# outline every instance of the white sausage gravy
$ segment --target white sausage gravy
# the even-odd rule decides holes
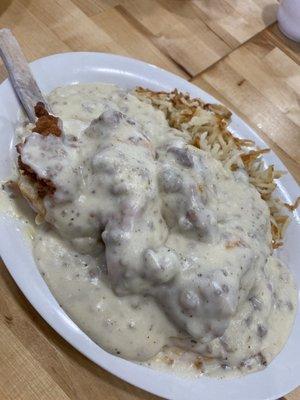
[[[26,140],[21,158],[38,176],[52,181],[56,189],[53,195],[44,197],[45,218],[49,225],[41,227],[34,240],[34,254],[41,273],[63,309],[95,342],[111,353],[159,368],[167,356],[169,369],[219,376],[230,373],[239,374],[264,368],[282,348],[290,332],[296,310],[296,290],[288,269],[272,256],[269,209],[245,174],[229,171],[208,153],[189,144],[189,134],[169,127],[164,114],[146,102],[140,101],[134,94],[112,85],[100,84],[87,84],[58,88],[49,95],[52,112],[63,120],[63,134],[59,137],[51,135],[45,136],[25,130]]]

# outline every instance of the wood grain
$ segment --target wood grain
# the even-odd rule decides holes
[[[300,72],[299,65],[271,41],[266,40],[267,35],[263,33],[253,38],[243,46],[234,51],[218,63],[208,69],[192,81],[217,97],[230,108],[245,119],[261,136],[268,144],[282,159],[296,179],[300,182],[300,172],[299,168],[300,154]],[[267,32],[272,35],[272,28]]]
[[[171,71],[183,77],[187,78],[190,76],[182,67],[171,61],[172,59],[159,50],[147,36],[136,26],[137,24],[127,15],[126,10],[119,6],[106,10],[105,11],[90,18],[99,26],[122,47],[123,53],[147,62],[153,63]]]
[[[164,7],[158,2],[153,0],[147,0],[139,2],[135,0],[124,0],[119,7],[122,8],[123,12],[138,29],[142,30],[157,47],[177,64],[181,66],[187,73],[193,76],[202,71],[217,61],[230,52],[231,48],[211,30],[207,27],[205,23],[198,18],[192,18],[186,19],[170,11]]]
[[[266,27],[273,23],[276,19],[276,12],[278,5],[278,0],[258,0],[236,1],[227,0],[223,1],[215,0],[193,0],[193,2],[200,11],[202,18],[205,19],[208,26],[228,43],[235,47],[239,44],[244,43]]]
[[[55,53],[70,51],[105,51],[131,56],[160,66],[190,80],[215,96],[246,120],[279,156],[300,183],[300,111],[299,107],[300,85],[300,46],[284,37],[274,23],[278,1],[273,0],[52,0],[0,0],[0,26],[12,29],[29,60]],[[157,398],[122,381],[90,362],[50,328],[34,310],[17,287],[4,266],[0,262],[0,400],[34,400],[38,399],[57,400],[120,400],[153,399]],[[300,400],[300,388],[284,398],[288,400]],[[0,64],[0,80],[7,76],[4,68]]]

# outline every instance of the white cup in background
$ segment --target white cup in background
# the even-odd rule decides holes
[[[282,0],[279,6],[277,15],[278,23],[280,29],[284,35],[295,41],[300,41],[300,0]]]

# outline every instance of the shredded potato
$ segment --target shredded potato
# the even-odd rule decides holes
[[[140,100],[149,102],[156,108],[160,109],[165,115],[170,126],[182,130],[188,131],[191,136],[191,144],[203,150],[210,152],[214,158],[221,161],[225,167],[235,171],[239,169],[245,170],[249,177],[249,182],[257,189],[261,196],[267,203],[270,210],[270,216],[272,239],[272,244],[274,249],[282,245],[283,236],[289,222],[289,218],[284,211],[284,205],[292,212],[299,204],[299,199],[296,200],[295,205],[284,204],[281,200],[275,197],[273,193],[277,185],[275,180],[281,177],[283,173],[275,170],[273,165],[266,167],[261,156],[269,151],[269,149],[256,149],[253,141],[245,139],[241,139],[233,136],[227,128],[230,121],[231,113],[228,109],[221,105],[206,104],[199,99],[190,98],[189,95],[178,92],[176,89],[172,92],[154,92],[150,90],[139,87],[135,89],[135,93]]]

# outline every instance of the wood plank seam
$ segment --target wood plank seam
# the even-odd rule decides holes
[[[118,5],[113,8],[123,17],[139,31],[139,33],[146,37],[149,40],[171,61],[178,67],[186,74],[187,74],[190,80],[193,76],[190,73],[183,65],[179,63],[171,57],[159,43],[154,35],[142,24],[129,12],[121,5]]]
[[[232,4],[232,1],[224,1],[212,0],[209,2],[204,2],[200,0],[192,0],[192,2],[199,11],[197,14],[199,18],[203,21],[204,19],[208,20],[208,24],[215,33],[220,29],[221,34],[225,35],[225,41],[228,45],[236,47],[235,43],[244,44],[248,40],[264,30],[264,29],[272,24],[276,19],[276,12],[274,9],[278,4],[279,0],[265,2],[261,0],[260,16],[256,14],[254,20],[251,8],[251,4],[257,8],[259,2],[250,0],[243,2],[233,2],[236,4]],[[252,22],[259,25],[258,30],[256,28],[255,33],[248,33],[248,39],[237,38],[226,26],[223,26],[221,16],[230,16],[229,19],[233,28],[234,28],[235,20],[231,20],[234,16],[237,20],[240,17],[245,18],[242,22],[242,24],[236,26],[237,30],[239,30],[243,24],[243,31],[247,32],[247,31],[251,25],[251,13],[252,15]],[[265,11],[268,7],[273,8],[272,17],[264,18],[263,15]],[[213,10],[214,8],[219,11],[220,22],[217,17],[213,15]],[[263,17],[259,23],[259,17]],[[223,10],[220,15],[220,9]],[[238,6],[243,5],[242,8]],[[209,9],[208,3],[211,8]]]
[[[275,23],[269,27],[270,29],[266,29],[264,33],[267,39],[268,40],[276,47],[277,47],[287,55],[294,61],[298,64],[299,64],[300,58],[300,45],[299,48],[299,53],[297,54],[293,51],[288,48],[280,39],[276,34],[269,30],[273,28],[278,24]]]
[[[249,39],[243,43],[242,43],[237,47],[233,49],[230,53],[224,56],[214,63],[196,75],[189,79],[189,81],[191,81],[198,78],[203,74],[210,71],[212,69],[218,64],[227,58],[233,53],[239,50],[239,49],[256,40],[256,38],[257,38],[264,33],[264,30],[262,30]],[[276,25],[278,23],[276,22],[273,24],[269,26],[272,27]],[[269,28],[265,28],[265,32],[266,31],[270,28],[268,27]],[[293,60],[298,63],[297,60]]]
[[[233,46],[228,40],[228,42],[223,38],[222,37],[218,32],[213,30],[209,25],[206,19],[204,18],[202,18],[202,14],[201,13],[197,13],[197,15],[202,22],[207,28],[208,29],[214,33],[222,42],[232,49],[232,51],[236,49],[238,47]],[[197,8],[196,6],[197,10],[199,10],[198,7]],[[194,6],[193,3],[192,6]],[[238,48],[240,46],[239,44]],[[241,44],[242,46],[242,43]]]

